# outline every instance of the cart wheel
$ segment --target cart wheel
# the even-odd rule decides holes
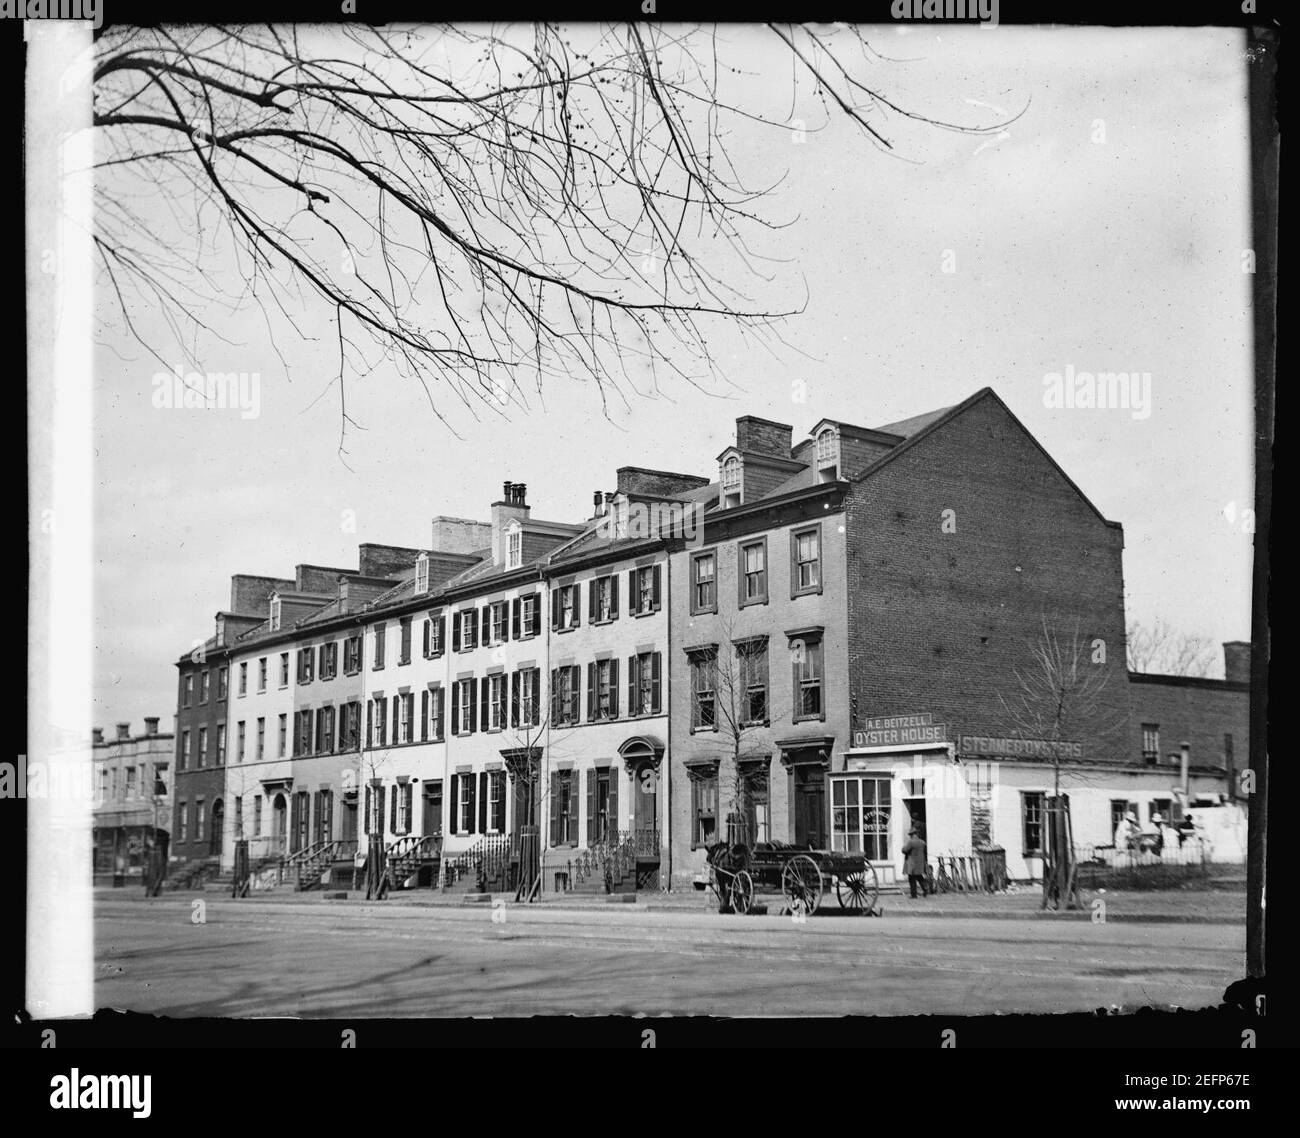
[[[874,907],[879,894],[879,887],[876,872],[870,862],[866,862],[863,870],[852,872],[837,879],[836,886],[837,901],[842,909],[856,912],[871,911]]]
[[[732,909],[738,914],[744,915],[748,914],[753,905],[754,889],[752,878],[747,871],[741,870],[734,877],[731,885],[730,896]]]
[[[807,916],[815,913],[819,907],[822,894],[822,880],[819,866],[814,859],[806,855],[797,855],[788,861],[782,872],[782,884],[783,892],[792,910],[802,910]]]

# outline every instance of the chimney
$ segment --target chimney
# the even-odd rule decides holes
[[[129,722],[119,722],[116,724],[117,736],[117,741],[125,741],[130,739],[130,726]]]
[[[1225,679],[1230,682],[1250,683],[1251,659],[1251,644],[1247,642],[1225,642],[1223,646],[1225,669]]]
[[[103,734],[103,727],[94,727],[92,730],[92,739],[94,744],[98,745],[104,743]]]
[[[793,429],[791,425],[771,421],[752,416],[743,416],[736,419],[736,448],[742,452],[758,453],[790,460]]]
[[[506,482],[503,485],[503,498],[491,505],[491,533],[492,555],[494,564],[500,565],[506,561],[507,551],[506,527],[514,520],[527,521],[530,511],[526,503],[526,485]]]
[[[599,517],[603,516],[603,510],[604,496],[601,491],[597,490],[593,492],[593,517]]]
[[[432,538],[430,553],[461,554],[475,553],[492,545],[492,526],[488,523],[437,515],[432,522]]]
[[[159,717],[145,717],[144,721],[145,725],[145,731],[147,736],[157,736],[158,732]]]

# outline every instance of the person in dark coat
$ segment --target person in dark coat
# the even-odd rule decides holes
[[[917,828],[913,826],[902,848],[904,856],[904,871],[908,878],[911,898],[917,898],[917,886],[919,881],[922,891],[922,896],[928,896],[926,877],[927,865],[927,856],[926,845]]]

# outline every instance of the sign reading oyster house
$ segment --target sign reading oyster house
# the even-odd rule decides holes
[[[962,756],[986,755],[990,756],[1055,759],[1060,758],[1082,758],[1083,748],[1081,742],[1034,739],[999,738],[964,735],[960,737],[958,751]]]
[[[913,715],[869,718],[864,721],[864,729],[853,732],[853,747],[888,746],[946,742],[948,738],[946,724],[933,724],[933,716],[930,712]]]

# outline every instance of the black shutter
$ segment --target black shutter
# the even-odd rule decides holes
[[[628,576],[629,584],[628,588],[629,596],[629,614],[636,614],[641,611],[640,604],[640,596],[637,586],[637,570],[634,568],[629,571]]]
[[[587,840],[588,847],[594,844],[597,835],[596,820],[596,797],[595,793],[597,777],[595,769],[590,769],[585,772],[586,786]]]
[[[398,832],[397,819],[398,795],[401,789],[399,785],[394,785],[390,800],[390,811],[389,830],[396,836]]]
[[[458,833],[459,815],[459,775],[453,774],[450,779],[450,814],[448,831],[452,834]]]
[[[406,823],[404,833],[408,834],[412,832],[413,828],[413,784],[407,783],[403,789]]]
[[[619,703],[618,662],[618,658],[611,658],[609,662],[610,676],[610,717],[616,719],[619,713],[618,707]]]
[[[573,590],[573,602],[572,606],[573,618],[573,627],[579,627],[581,624],[581,586],[578,582],[569,587]]]
[[[460,651],[461,645],[461,625],[460,612],[452,614],[452,649],[454,653]]]
[[[476,730],[478,682],[477,678],[472,678],[468,681],[469,687],[469,693],[467,721],[465,725],[465,729],[472,733]]]
[[[484,677],[480,686],[480,729],[486,732],[490,727],[490,715],[489,710],[491,686],[491,677]]]
[[[521,673],[517,671],[511,675],[511,699],[510,724],[512,728],[520,727],[520,701]]]
[[[429,737],[429,716],[430,694],[427,688],[422,691],[421,714],[421,741],[427,741]]]
[[[487,834],[487,815],[489,798],[488,787],[489,774],[485,771],[480,773],[479,792],[479,832]]]
[[[652,567],[652,606],[655,611],[661,610],[661,566],[657,564]]]
[[[467,774],[463,776],[467,781],[469,828],[467,832],[471,833],[475,832],[474,827],[477,816],[476,805],[476,781],[473,774]]]
[[[530,635],[537,636],[540,632],[540,602],[541,594],[538,592],[533,594],[533,602],[532,617],[530,631]]]
[[[598,581],[594,579],[588,583],[588,608],[589,622],[594,623],[597,618],[597,607]]]
[[[379,822],[379,830],[377,831],[382,839],[383,833],[383,826],[385,802],[385,789],[382,785],[374,789],[377,796],[377,808],[376,815]]]
[[[396,745],[399,741],[400,705],[401,696],[394,696],[392,699],[392,714],[389,735],[392,744]]]
[[[627,714],[632,717],[642,714],[647,710],[640,707],[638,700],[638,680],[639,674],[638,657],[634,655],[628,658],[628,691]]]
[[[429,658],[431,643],[431,619],[425,618],[422,623],[423,649],[423,654],[425,658]]]
[[[656,652],[651,655],[651,694],[652,706],[650,710],[652,714],[660,714],[662,710],[661,697],[661,653]]]
[[[492,626],[491,617],[492,609],[492,605],[483,605],[481,612],[481,618],[480,625],[481,629],[480,644],[487,645],[491,643]]]
[[[587,706],[586,717],[588,722],[594,721],[596,705],[596,664],[592,662],[587,665]]]
[[[535,668],[529,670],[529,681],[531,685],[532,703],[532,726],[540,726],[540,669]]]
[[[459,721],[460,709],[460,704],[459,691],[460,681],[453,681],[451,688],[452,701],[451,718],[451,729],[453,734],[459,733],[460,727]]]
[[[617,573],[613,573],[610,577],[611,609],[611,618],[616,619],[619,615],[618,611],[619,605],[619,577]]]
[[[371,808],[371,800],[372,790],[368,783],[365,788],[363,819],[363,832],[368,835],[370,834]]]
[[[619,828],[618,803],[618,786],[620,778],[619,768],[616,763],[609,768],[608,828],[612,835],[616,835]]]
[[[558,630],[559,624],[559,589],[553,589],[551,593],[551,627],[553,631]]]
[[[559,773],[554,771],[551,775],[550,796],[550,845],[554,847],[559,845],[559,823],[560,819],[559,808]]]
[[[514,640],[519,640],[521,636],[520,622],[521,604],[520,598],[516,597],[511,601],[511,635]]]

